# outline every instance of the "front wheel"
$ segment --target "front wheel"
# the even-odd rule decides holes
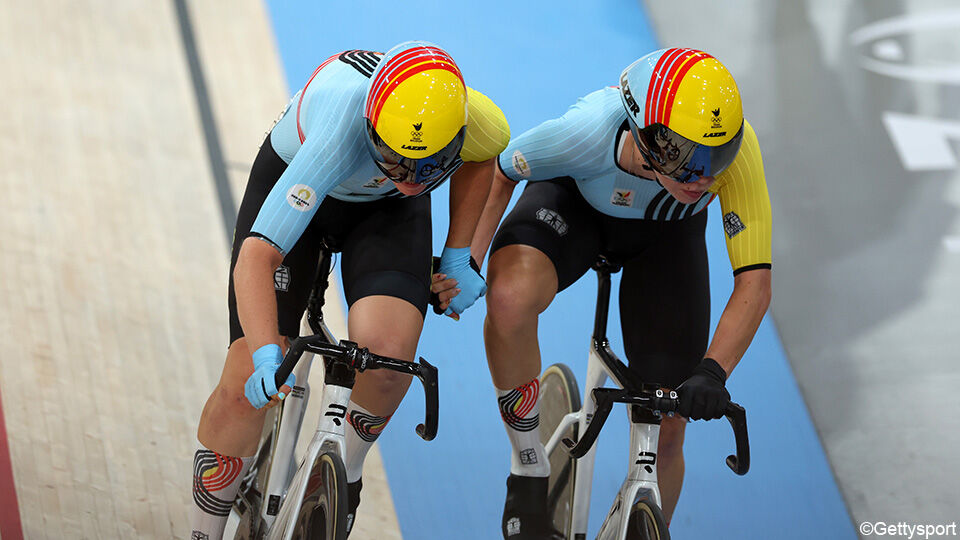
[[[337,454],[328,451],[319,455],[315,461],[307,481],[307,487],[294,530],[293,539],[312,540],[345,540],[347,536],[347,487],[345,467],[341,459]]]
[[[542,443],[546,444],[567,414],[580,410],[581,406],[580,396],[575,376],[568,366],[559,363],[550,366],[542,374],[540,380],[540,435]],[[562,533],[567,539],[572,538],[571,529],[572,523],[576,461],[572,459],[561,442],[548,457],[551,467],[551,473],[548,485],[548,508],[554,528]],[[576,441],[578,426],[574,424],[561,436]]]
[[[229,539],[229,529],[235,525],[234,540],[256,540],[263,537],[261,529],[262,525],[260,513],[263,501],[263,492],[265,488],[273,455],[273,442],[277,427],[276,422],[276,412],[272,411],[268,414],[265,427],[254,463],[241,483],[231,511],[224,537]]]
[[[631,510],[628,522],[627,529],[626,540],[669,540],[670,536],[665,519],[659,506],[647,500],[640,500],[635,503]]]

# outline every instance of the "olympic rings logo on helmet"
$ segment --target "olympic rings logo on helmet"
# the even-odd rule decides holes
[[[398,44],[383,56],[371,77],[363,109],[367,134],[367,147],[379,169],[391,180],[415,184],[436,183],[445,179],[462,164],[459,156],[465,137],[467,118],[467,90],[460,70],[448,53],[433,44],[420,41],[412,41]]]
[[[735,81],[724,65],[707,53],[693,49],[674,48],[655,51],[639,59],[622,71],[620,79],[620,94],[636,144],[641,153],[656,171],[683,183],[695,181],[702,176],[713,176],[725,170],[737,156],[743,135],[743,119],[741,98]]]

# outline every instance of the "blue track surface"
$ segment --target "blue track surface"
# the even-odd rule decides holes
[[[490,96],[505,112],[515,135],[551,117],[560,116],[576,98],[605,85],[614,85],[622,68],[659,45],[639,3],[621,0],[574,3],[485,1],[475,10],[454,2],[422,1],[401,10],[396,2],[327,3],[269,0],[268,4],[290,88],[300,88],[317,64],[334,52],[354,48],[384,50],[406,39],[429,40],[447,49],[460,65],[468,84]],[[857,538],[771,320],[766,320],[729,385],[732,394],[748,411],[752,448],[752,470],[746,477],[734,477],[722,460],[734,448],[730,428],[723,422],[695,423],[687,429],[685,487],[670,530],[676,539],[763,539]],[[459,323],[429,316],[419,352],[440,368],[441,383],[440,435],[434,442],[424,443],[412,431],[422,415],[422,391],[412,390],[380,439],[390,484],[405,539],[497,539],[509,464],[508,443],[499,415],[484,356],[481,330],[485,307],[480,303],[467,312]],[[541,344],[545,363],[562,361],[571,365],[582,383],[596,291],[596,279],[589,274],[561,295],[541,318]],[[626,472],[627,422],[623,410],[614,413],[599,443],[589,534],[595,535]],[[712,216],[708,228],[714,327],[733,285],[718,217]],[[447,226],[447,189],[434,192],[434,243],[439,254]],[[612,306],[609,337],[621,354],[617,308]]]

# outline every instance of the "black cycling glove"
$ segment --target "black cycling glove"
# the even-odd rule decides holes
[[[697,367],[692,375],[677,388],[679,403],[678,412],[683,416],[693,420],[708,419],[714,419],[723,417],[725,409],[730,400],[729,394],[725,387],[726,373],[722,367],[712,358],[704,358]]]

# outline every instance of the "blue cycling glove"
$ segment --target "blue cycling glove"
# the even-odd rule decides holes
[[[273,344],[267,344],[256,350],[252,355],[254,371],[245,384],[245,394],[248,400],[254,408],[259,409],[270,403],[270,397],[278,393],[275,383],[275,375],[282,361],[282,353],[279,345]],[[296,378],[292,372],[284,383],[293,388]],[[280,399],[286,396],[280,395]]]
[[[445,247],[442,252],[438,272],[456,280],[457,287],[462,291],[452,298],[448,307],[444,314],[448,315],[452,313],[460,314],[474,304],[476,300],[484,295],[486,291],[486,283],[477,271],[470,265],[470,247],[456,248]]]

